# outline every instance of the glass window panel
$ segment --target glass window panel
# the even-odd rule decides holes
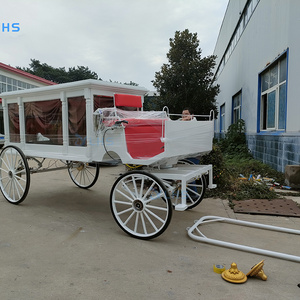
[[[286,63],[286,57],[280,61],[280,73],[279,82],[282,82],[286,80],[286,74],[287,70]]]
[[[285,129],[286,108],[286,82],[279,87],[279,110],[278,125],[278,129]]]
[[[240,108],[239,107],[234,109],[233,118],[233,123],[236,123],[240,118]]]
[[[276,63],[270,70],[270,84],[269,88],[273,87],[274,86],[278,83],[278,64]]]
[[[1,83],[0,86],[0,90],[1,94],[2,92],[6,92],[6,84],[5,83]]]
[[[63,144],[62,131],[62,104],[59,98],[54,100],[40,101],[28,102],[24,103],[25,117],[25,125],[26,141],[27,143],[42,144],[61,145]]]
[[[109,96],[94,95],[94,111],[98,109],[99,108],[115,107],[114,106],[114,104],[113,97]]]
[[[85,146],[87,145],[86,136],[86,102],[84,97],[82,96],[78,96],[80,97],[76,97],[68,98],[68,108],[69,130],[69,145],[72,146]]]
[[[253,10],[253,1],[250,1],[248,5],[250,5],[248,7],[249,15],[252,14]]]
[[[269,88],[270,84],[270,72],[268,71],[266,72],[262,75],[262,92],[266,91]]]
[[[19,117],[19,107],[17,103],[11,103],[13,104],[8,104],[8,108],[9,124],[9,130],[10,142],[20,142],[20,136]]]
[[[220,119],[220,130],[221,132],[225,130],[225,104],[223,104],[220,109],[221,118]]]
[[[272,91],[272,92],[268,94],[267,103],[267,128],[275,128],[275,107],[276,91]]]

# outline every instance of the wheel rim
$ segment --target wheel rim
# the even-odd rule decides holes
[[[82,188],[88,188],[94,185],[98,178],[99,174],[99,166],[96,164],[92,164],[81,162],[71,162],[68,169],[70,177],[76,185]]]
[[[111,196],[111,209],[114,217],[119,226],[127,233],[135,237],[143,239],[148,239],[153,238],[161,234],[167,227],[170,221],[172,212],[172,207],[167,190],[159,180],[153,176],[142,172],[138,173],[134,172],[135,173],[126,174],[120,177],[115,183],[112,189]]]
[[[8,146],[2,150],[0,157],[0,187],[5,199],[12,203],[17,204],[24,200],[28,192],[30,181],[29,175],[30,177],[27,161],[23,154],[16,148],[11,146]]]

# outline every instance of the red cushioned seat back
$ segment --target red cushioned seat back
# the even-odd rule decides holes
[[[115,107],[131,107],[142,108],[142,100],[141,96],[132,95],[122,94],[116,94],[114,95]]]
[[[164,125],[164,119],[127,119],[128,123],[125,128],[125,135],[128,153],[135,159],[145,159],[153,157],[163,152],[164,152],[164,144],[161,140],[163,135]]]

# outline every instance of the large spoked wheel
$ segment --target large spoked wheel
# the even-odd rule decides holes
[[[13,204],[18,204],[22,202],[26,197],[29,189],[30,183],[30,172],[27,160],[25,156],[21,150],[17,147],[13,146],[7,146],[1,151],[0,156],[0,188],[3,195],[7,201]]]
[[[157,237],[165,231],[169,224],[172,216],[172,204],[170,200],[169,194],[163,183],[154,175],[141,171],[133,171],[124,174],[117,179],[112,188],[110,198],[111,211],[116,221],[123,231],[132,236],[141,239],[149,239]]]
[[[78,187],[82,188],[87,189],[93,186],[96,182],[99,176],[100,169],[99,164],[95,163],[89,163],[73,161],[72,162],[68,162],[68,171],[70,176],[72,180]]]

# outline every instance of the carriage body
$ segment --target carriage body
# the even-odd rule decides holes
[[[211,150],[213,134],[213,120],[208,120],[196,122],[180,122],[171,120],[164,111],[156,113],[131,110],[124,111],[115,106],[115,95],[128,96],[126,100],[129,108],[134,110],[134,105],[141,109],[144,95],[148,91],[142,88],[92,80],[82,81],[8,93],[3,94],[3,106],[5,129],[5,145],[16,145],[23,151],[26,156],[41,157],[89,162],[103,162],[111,160],[111,156],[118,158],[125,164],[156,165],[172,165],[180,159],[205,153]],[[97,109],[103,109],[111,112],[104,122],[111,122],[101,131],[95,131],[95,119],[93,115]],[[119,120],[127,121],[116,127],[115,122]],[[141,104],[134,103],[138,97]]]
[[[100,165],[113,162],[123,163],[130,167],[134,166],[132,170],[121,175],[113,185],[110,196],[111,211],[118,225],[131,236],[143,239],[148,239],[156,237],[165,231],[171,219],[173,207],[181,211],[194,207],[200,203],[203,198],[206,187],[214,188],[211,165],[200,166],[180,163],[186,158],[205,154],[212,150],[214,120],[212,116],[206,116],[206,120],[185,122],[172,120],[166,111],[154,112],[143,111],[143,100],[147,90],[140,87],[111,83],[95,80],[81,81],[25,90],[3,93],[2,98],[5,134],[5,145],[0,154],[0,188],[3,195],[10,203],[17,204],[21,203],[27,195],[30,183],[30,174],[45,171],[52,168],[43,168],[44,159],[59,160],[66,167],[73,182],[80,188],[91,188],[98,179]],[[27,162],[31,161],[38,165],[33,167]]]

